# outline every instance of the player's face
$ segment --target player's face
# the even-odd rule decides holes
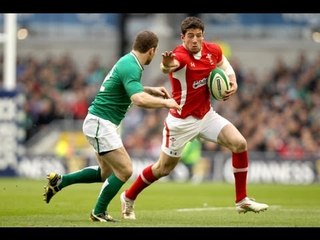
[[[181,35],[181,40],[182,38],[183,43],[187,50],[193,54],[197,53],[201,50],[201,46],[204,39],[202,30],[200,29],[190,29],[184,34],[186,35]]]

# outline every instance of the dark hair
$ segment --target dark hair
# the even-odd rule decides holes
[[[193,29],[201,29],[203,33],[204,31],[204,24],[202,20],[196,17],[192,17],[192,16],[184,19],[181,23],[181,32],[183,35],[188,31],[186,30]]]
[[[146,53],[149,49],[153,48],[157,48],[159,40],[157,35],[154,33],[150,31],[142,31],[137,34],[135,40],[133,44],[133,50],[135,50],[141,53]]]

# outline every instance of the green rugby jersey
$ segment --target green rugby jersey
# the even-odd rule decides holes
[[[130,52],[119,59],[106,76],[95,98],[89,107],[89,113],[110,121],[118,126],[124,117],[131,103],[131,96],[136,93],[143,92],[144,88],[141,82],[142,72],[144,69],[142,65],[139,62],[134,53]]]

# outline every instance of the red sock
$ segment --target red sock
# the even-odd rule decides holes
[[[232,159],[233,171],[235,179],[235,184],[236,202],[238,202],[247,196],[246,186],[247,180],[248,164],[248,160],[247,151],[243,151],[245,152],[237,153],[232,153]]]
[[[125,196],[130,199],[133,200],[135,200],[137,196],[141,191],[147,187],[152,183],[158,179],[156,178],[155,178],[152,172],[151,168],[153,165],[153,164],[145,168],[135,181],[133,183],[128,190],[126,190]]]

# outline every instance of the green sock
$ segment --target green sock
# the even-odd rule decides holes
[[[94,209],[94,214],[105,213],[110,202],[114,197],[123,185],[126,182],[123,182],[120,180],[112,173],[112,175],[104,182],[99,195],[98,198],[97,202]]]
[[[81,183],[87,183],[102,182],[101,175],[101,170],[99,166],[89,166],[91,167],[87,167],[75,172],[63,175],[62,178],[61,182],[58,186],[58,188],[61,190],[63,188],[72,184]]]

